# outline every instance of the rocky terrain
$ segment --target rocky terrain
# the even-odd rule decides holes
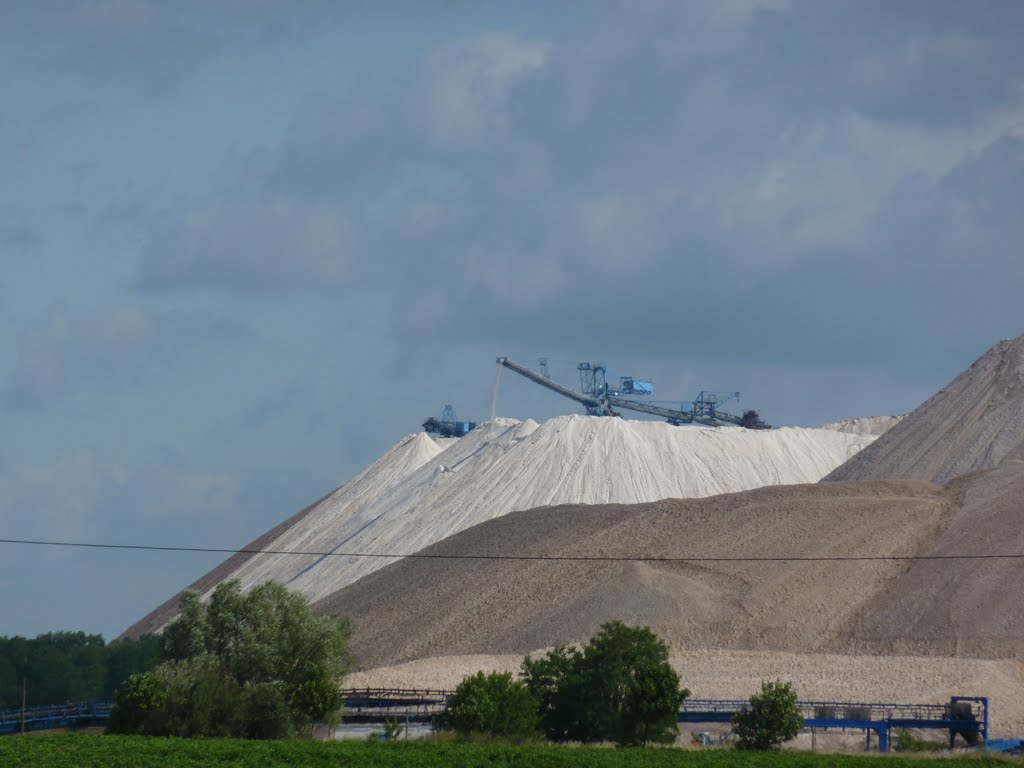
[[[871,446],[829,474],[826,480],[917,479],[940,483],[970,471],[991,468],[1008,458],[1024,459],[1024,336],[999,342],[946,386],[888,431]]]

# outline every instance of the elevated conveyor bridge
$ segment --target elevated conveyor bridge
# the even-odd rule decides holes
[[[798,702],[806,728],[864,730],[867,734],[876,733],[879,752],[888,751],[893,729],[925,729],[947,731],[951,748],[959,735],[970,746],[982,745],[988,742],[989,707],[987,698],[958,696],[946,704],[859,703],[818,701]],[[407,723],[431,723],[444,709],[452,690],[440,689],[363,688],[341,690],[344,720],[348,723],[382,724],[389,720]],[[0,735],[59,729],[75,730],[79,728],[105,726],[112,707],[112,702],[89,703],[19,709],[0,710]],[[681,706],[678,719],[680,723],[730,724],[733,714],[749,704],[746,700],[687,699]]]
[[[9,735],[47,730],[76,730],[80,728],[105,726],[112,708],[112,701],[50,706],[37,706],[18,709],[0,710],[0,735]]]
[[[970,747],[987,743],[989,718],[988,698],[982,697],[952,697],[948,704],[918,704],[860,703],[817,701],[798,702],[806,728],[863,730],[867,733],[869,746],[871,732],[876,734],[880,753],[888,751],[893,729],[923,729],[947,731],[951,749],[958,734]],[[750,704],[745,700],[687,699],[681,706],[679,720],[685,723],[731,723],[733,714]]]

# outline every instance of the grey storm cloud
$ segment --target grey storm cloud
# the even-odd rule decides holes
[[[117,307],[90,313],[78,313],[58,304],[20,334],[17,363],[0,392],[0,399],[6,407],[16,409],[36,408],[73,392],[84,390],[118,390],[143,380],[153,371],[170,365],[206,341],[237,341],[247,335],[244,330],[233,323],[205,315],[177,311],[156,313],[132,307]]]
[[[426,54],[397,87],[382,92],[368,85],[341,99],[324,94],[307,100],[280,147],[251,156],[222,198],[205,207],[173,211],[152,222],[139,282],[150,290],[216,289],[235,292],[384,291],[394,297],[393,332],[402,339],[496,340],[541,348],[599,332],[606,350],[681,348],[699,357],[823,364],[853,358],[899,367],[962,357],[969,340],[1021,332],[1012,310],[1024,285],[1020,256],[1021,116],[1024,112],[1024,54],[1018,44],[1023,13],[1018,4],[915,4],[732,3],[655,5],[642,15],[618,3],[602,7],[570,43],[493,32],[447,43]]]
[[[46,0],[9,0],[0,6],[0,37],[16,50],[27,40],[33,40],[32,46],[20,49],[41,66],[71,72],[101,84],[122,83],[141,93],[159,93],[201,73],[203,62],[224,52],[228,44],[242,40],[253,46],[267,46],[289,38],[305,25],[313,24],[327,4],[322,0],[141,0]]]

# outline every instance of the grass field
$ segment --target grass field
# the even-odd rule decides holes
[[[981,755],[930,758],[866,755],[826,755],[794,752],[770,754],[727,751],[688,751],[680,749],[621,749],[538,745],[520,747],[497,744],[476,744],[413,742],[379,743],[290,741],[268,742],[210,739],[193,740],[70,734],[64,735],[11,736],[0,739],[0,767],[42,766],[49,768],[222,768],[240,766],[256,768],[309,768],[349,766],[356,768],[425,768],[429,766],[545,768],[655,768],[674,766],[682,768],[841,768],[942,768],[1021,765],[1020,761]]]

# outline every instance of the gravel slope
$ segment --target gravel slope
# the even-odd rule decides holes
[[[658,422],[567,415],[541,423],[500,419],[484,424],[459,441],[436,441],[422,433],[410,435],[354,479],[310,508],[299,519],[260,538],[261,547],[288,552],[411,553],[479,523],[511,512],[552,504],[632,503],[675,497],[697,497],[776,484],[814,482],[868,444],[874,437],[820,429],[785,428],[771,431],[752,431],[735,428],[676,427]],[[394,560],[387,558],[311,555],[266,554],[233,559],[195,583],[204,593],[226,578],[238,578],[245,588],[274,579],[317,600]],[[177,606],[176,597],[132,627],[130,634],[159,629]]]
[[[676,648],[933,655],[962,654],[996,658],[1024,653],[1024,616],[1016,606],[1024,588],[1024,571],[1017,561],[949,561],[913,563],[897,560],[830,562],[641,562],[406,559],[368,576],[319,602],[318,609],[353,618],[355,653],[362,667],[386,666],[425,657],[489,653],[525,653],[540,647],[586,641],[603,622],[615,619],[649,626]],[[513,513],[474,527],[425,550],[422,554],[655,557],[804,557],[925,555],[1024,551],[1020,500],[1024,498],[1024,463],[1010,462],[999,469],[963,478],[942,488],[914,481],[843,483],[775,487],[709,498],[630,505],[558,506]]]
[[[907,414],[901,415],[851,418],[824,424],[821,428],[854,434],[878,437],[882,435],[901,421]]]
[[[993,467],[1006,458],[1024,459],[1024,335],[1015,339],[1000,341],[949,384],[879,438],[876,442],[829,474],[825,480],[915,479],[941,483],[965,472]]]

